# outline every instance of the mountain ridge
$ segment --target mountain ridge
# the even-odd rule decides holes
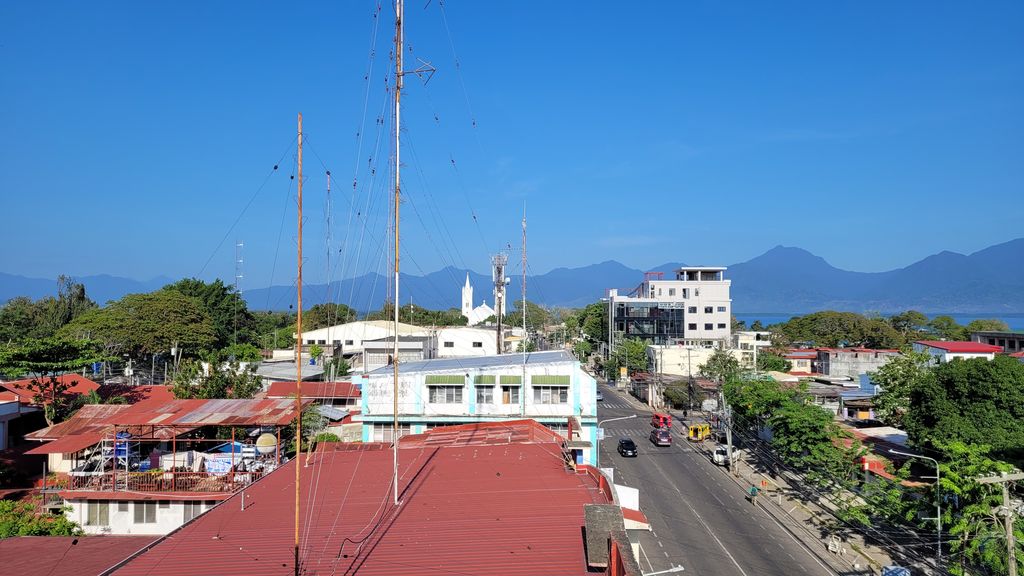
[[[910,309],[934,313],[1024,313],[1024,237],[983,248],[968,255],[944,250],[897,269],[881,272],[855,272],[838,268],[804,248],[777,245],[749,260],[727,266],[726,278],[731,280],[734,312],[767,311],[802,313],[826,309],[889,313]],[[543,274],[527,276],[528,299],[548,306],[579,307],[599,300],[610,287],[628,291],[642,283],[644,271],[610,260],[578,267],[557,267]],[[467,273],[474,288],[474,306],[484,301],[493,306],[491,277],[474,271],[448,266],[424,275],[402,274],[402,302],[440,310],[460,306],[462,289]],[[387,277],[376,273],[367,273],[357,277],[324,284],[305,285],[305,301],[310,305],[330,301],[344,302],[361,311],[377,309],[386,298]],[[84,284],[90,297],[102,303],[130,293],[154,290],[175,280],[163,276],[143,281],[101,274],[75,278]],[[56,293],[56,281],[0,273],[0,303],[19,295],[36,299]],[[294,286],[275,285],[242,291],[251,309],[287,310],[294,300]],[[521,276],[512,274],[507,296],[511,303],[521,299]],[[647,271],[670,273],[685,264],[668,262]]]

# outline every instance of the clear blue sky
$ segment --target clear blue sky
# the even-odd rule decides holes
[[[522,205],[528,207],[530,272],[615,259],[640,269],[671,261],[728,265],[749,259],[778,244],[804,247],[842,268],[861,271],[892,269],[945,249],[966,253],[1024,235],[1024,4],[1017,2],[717,2],[478,2],[425,0],[407,5],[407,64],[427,59],[439,69],[428,85],[407,76],[403,110],[405,272],[429,272],[449,264],[486,272],[489,255],[508,243],[519,248]],[[235,240],[244,241],[244,288],[291,283],[294,273],[294,137],[296,112],[305,116],[307,282],[327,278],[325,166],[334,174],[332,225],[333,277],[388,268],[380,256],[386,235],[389,138],[385,88],[393,26],[391,3],[383,2],[374,44],[374,2],[195,2],[6,2],[0,5],[0,186],[6,222],[0,271],[42,277],[106,273],[143,279],[159,275],[232,278]]]

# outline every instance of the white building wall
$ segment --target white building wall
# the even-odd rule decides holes
[[[313,344],[328,345],[339,345],[345,355],[363,352],[363,341],[370,341],[388,337],[394,335],[394,329],[392,323],[388,321],[359,321],[308,331],[302,333],[302,342],[305,347]],[[400,323],[399,328],[403,336],[415,335],[420,336],[427,335],[427,329],[409,324]]]
[[[185,503],[181,501],[163,501],[167,507],[160,507],[160,501],[156,502],[155,523],[135,523],[135,506],[143,503],[139,501],[112,500],[107,501],[69,500],[65,503],[71,508],[66,513],[67,518],[80,525],[86,534],[95,535],[166,535],[184,524]],[[89,502],[107,502],[108,508],[109,524],[103,526],[87,524]],[[202,508],[203,514],[218,502],[214,501],[204,501]]]
[[[700,367],[707,362],[717,349],[697,346],[669,345],[664,346],[648,345],[646,349],[648,361],[648,365],[653,372],[669,375],[690,376],[696,377],[700,375]],[[724,351],[739,359],[742,351],[734,349],[726,349]]]
[[[981,358],[991,361],[995,356],[995,352],[983,353],[970,353],[952,352],[916,343],[912,345],[916,352],[926,352],[932,355],[935,363],[943,363],[948,362],[956,358],[966,359]]]
[[[438,328],[436,341],[437,351],[436,357],[443,358],[485,356],[491,356],[497,354],[497,331],[493,330],[460,327]]]

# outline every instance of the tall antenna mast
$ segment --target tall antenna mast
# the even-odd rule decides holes
[[[523,334],[522,347],[523,351],[522,378],[522,389],[524,393],[522,396],[522,412],[525,417],[525,395],[527,374],[526,373],[528,336],[527,327],[527,301],[526,296],[527,276],[527,238],[526,233],[527,229],[525,200],[522,224],[522,320]]]
[[[241,296],[239,290],[239,283],[243,276],[242,271],[243,262],[242,253],[242,249],[244,245],[242,241],[236,241],[235,262],[234,290],[236,294],[236,298],[234,298],[233,313],[233,344],[237,345],[238,313],[238,301]]]
[[[295,487],[294,536],[294,576],[300,575],[299,554],[300,528],[300,475],[301,467],[298,461],[301,451],[302,425],[302,395],[301,391],[302,371],[302,267],[303,263],[302,254],[303,201],[302,192],[303,183],[302,172],[302,145],[303,141],[302,122],[302,114],[298,113],[297,156],[297,204],[298,208],[297,229],[297,321],[296,330],[297,334],[296,351],[296,396],[295,406],[297,415],[296,426]]]
[[[393,502],[396,507],[399,503],[398,496],[398,455],[399,433],[398,401],[399,383],[399,311],[400,307],[399,292],[400,258],[399,244],[400,174],[400,100],[403,83],[403,34],[404,0],[396,0],[395,67],[394,123],[395,141],[395,151],[394,166],[395,170],[394,193],[394,294],[393,302],[394,316],[393,379]]]

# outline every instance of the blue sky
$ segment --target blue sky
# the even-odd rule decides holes
[[[615,259],[640,269],[671,261],[725,265],[749,259],[778,244],[804,247],[845,270],[876,271],[899,267],[944,249],[967,253],[1024,235],[1024,4],[1017,2],[705,2],[623,3],[481,2],[432,0],[407,5],[407,67],[422,57],[438,69],[427,85],[409,75],[403,97],[403,271],[419,274],[452,265],[486,271],[490,255],[509,244],[518,251],[523,205],[528,210],[530,272]],[[0,6],[0,187],[7,225],[0,271],[38,277],[106,273],[143,279],[155,276],[233,277],[235,241],[244,242],[243,288],[292,283],[295,251],[294,142],[296,112],[305,119],[306,280],[316,282],[371,270],[385,271],[390,116],[385,88],[393,26],[391,4],[384,2],[375,26],[373,2],[62,3],[8,2]],[[325,170],[333,172],[330,245],[328,249]]]

